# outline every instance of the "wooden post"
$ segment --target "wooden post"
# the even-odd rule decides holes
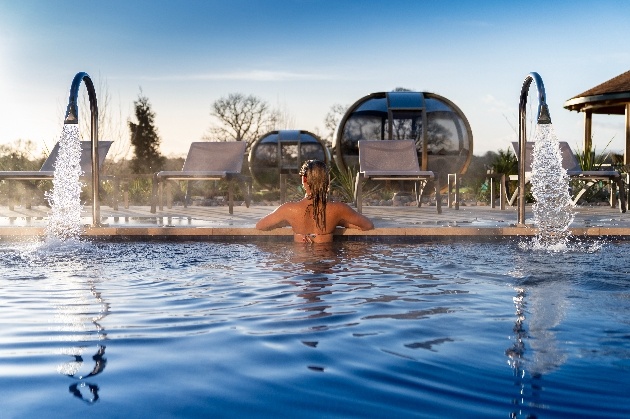
[[[166,187],[166,192],[167,208],[170,209],[172,208],[173,202],[172,186],[171,182],[168,182],[167,180]]]
[[[286,201],[286,192],[287,178],[287,174],[281,173],[280,174],[280,198],[281,204],[285,203]]]
[[[506,189],[506,175],[502,173],[500,184],[500,209],[505,211],[506,207],[506,194],[507,196]]]
[[[592,150],[592,110],[585,110],[584,130],[584,134],[583,151]]]
[[[495,192],[494,177],[491,176],[489,179],[490,199],[490,204],[491,208],[495,209]]]

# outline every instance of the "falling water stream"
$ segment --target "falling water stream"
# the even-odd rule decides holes
[[[55,166],[52,191],[45,193],[51,207],[46,233],[47,239],[56,239],[62,241],[77,240],[82,232],[81,216],[82,206],[80,199],[81,185],[80,177],[83,173],[80,165],[81,153],[78,124],[65,124],[63,130],[59,144],[59,151]]]
[[[551,124],[537,124],[535,135],[535,143],[533,155],[531,183],[532,187],[532,193],[536,202],[533,206],[534,222],[538,229],[538,233],[534,240],[534,248],[556,251],[566,250],[570,234],[569,226],[574,219],[573,206],[569,192],[569,178],[566,171],[562,165],[562,157],[558,140]]]

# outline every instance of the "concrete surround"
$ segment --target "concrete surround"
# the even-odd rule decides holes
[[[258,219],[273,210],[275,206],[255,205],[249,208],[242,206],[234,208],[234,215],[229,215],[226,207],[177,207],[151,215],[149,207],[134,207],[115,211],[106,206],[101,208],[103,227],[86,226],[84,236],[95,239],[114,240],[212,240],[250,241],[271,240],[290,241],[293,235],[289,227],[266,232],[256,230],[254,226]],[[516,207],[510,207],[503,211],[485,206],[462,206],[458,211],[444,206],[442,214],[437,214],[434,207],[429,206],[380,207],[364,207],[364,214],[373,220],[376,228],[367,232],[337,228],[337,240],[377,241],[480,240],[536,235],[536,229],[531,222],[531,208],[527,207],[526,227],[516,227]],[[630,239],[630,214],[623,214],[609,206],[576,207],[575,219],[570,228],[574,236],[609,237],[617,239]],[[5,207],[0,207],[0,239],[7,241],[43,236],[49,207],[35,207],[28,209],[17,207],[12,211]],[[85,222],[90,223],[90,207],[84,207]]]

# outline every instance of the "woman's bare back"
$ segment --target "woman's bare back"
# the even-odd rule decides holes
[[[319,242],[327,242],[332,241],[332,235],[337,226],[367,230],[373,229],[373,223],[366,217],[358,213],[346,204],[339,202],[328,202],[326,206],[325,213],[326,217],[325,228],[318,228],[313,217],[312,201],[306,197],[300,201],[283,204],[273,212],[262,219],[257,223],[256,228],[263,230],[269,230],[275,228],[286,226],[291,226],[294,233],[296,241]]]

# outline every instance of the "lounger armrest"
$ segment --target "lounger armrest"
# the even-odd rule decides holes
[[[406,176],[413,177],[411,176],[423,177],[434,178],[434,173],[431,171],[405,171],[383,170],[366,170],[361,172],[365,177],[386,176]]]
[[[0,171],[0,180],[45,180],[54,178],[54,171]],[[111,180],[117,178],[113,175],[102,175],[102,173],[99,177],[100,180]],[[81,178],[87,178],[92,174],[90,173],[81,176]]]
[[[567,171],[567,174],[571,177],[581,177],[602,178],[617,178],[621,176],[619,172],[615,171]]]
[[[518,180],[519,176],[520,175],[514,174],[513,175],[509,175],[508,174],[507,179],[512,181],[517,180]],[[531,178],[531,172],[526,172],[525,175],[525,179],[526,183],[530,182]]]
[[[10,179],[17,180],[27,180],[48,179],[52,179],[54,176],[54,171],[0,171],[0,180]]]
[[[180,171],[162,171],[155,174],[159,178],[178,178],[183,179],[206,178],[211,177],[224,178],[229,175],[233,175],[237,173],[233,173],[224,171],[185,171],[187,172]]]

